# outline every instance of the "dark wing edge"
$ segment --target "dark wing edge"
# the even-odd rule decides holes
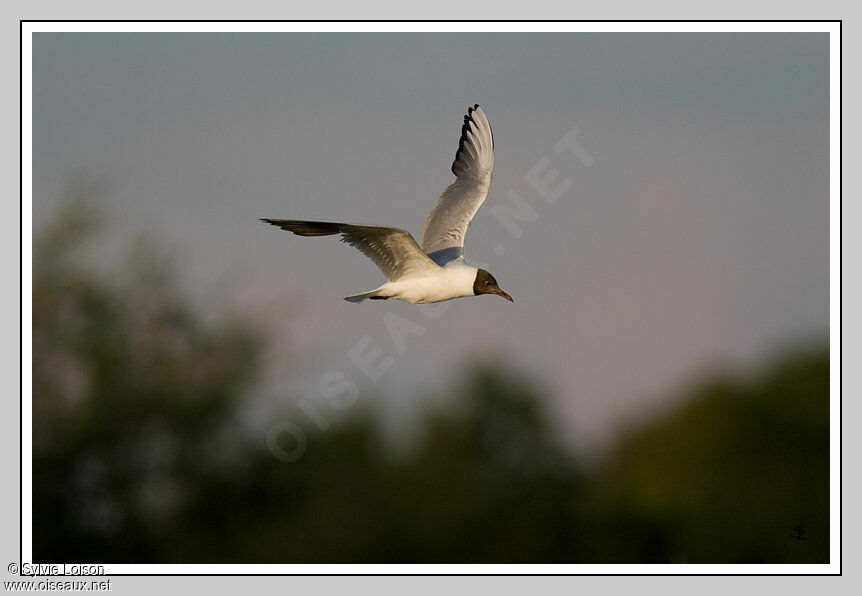
[[[275,219],[261,218],[260,221],[279,227],[284,230],[292,232],[297,235],[310,237],[315,236],[325,236],[343,233],[344,228],[350,225],[341,223],[312,221]]]
[[[466,176],[480,178],[489,167],[493,167],[493,161],[488,163],[488,154],[493,158],[494,145],[493,134],[489,122],[478,104],[474,104],[464,117],[459,143],[451,169],[452,173],[457,177]]]
[[[439,266],[427,256],[408,232],[399,228],[371,226],[329,222],[261,218],[260,220],[300,236],[316,237],[340,234],[342,241],[356,248],[375,263],[388,278],[393,281],[416,269],[435,269]]]

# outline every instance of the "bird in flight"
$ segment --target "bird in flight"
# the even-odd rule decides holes
[[[496,280],[488,271],[465,263],[463,255],[464,238],[470,222],[486,198],[490,186],[494,161],[494,142],[490,124],[482,108],[475,104],[464,118],[458,149],[451,169],[456,178],[445,190],[426,219],[420,244],[407,232],[399,228],[328,222],[276,219],[260,220],[302,236],[326,236],[340,234],[342,241],[358,249],[375,263],[387,277],[387,282],[373,290],[344,298],[350,302],[361,302],[367,299],[379,300],[398,299],[412,304],[440,302],[456,298],[492,294],[513,302],[512,297],[500,288]]]

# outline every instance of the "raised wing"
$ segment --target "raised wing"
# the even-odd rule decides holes
[[[443,193],[435,206],[427,217],[422,234],[421,247],[438,265],[443,265],[452,260],[463,257],[464,238],[470,222],[486,198],[490,186],[494,161],[494,145],[492,132],[489,122],[482,108],[476,105],[465,116],[458,148],[452,167],[456,180]]]
[[[356,225],[339,223],[276,219],[263,219],[261,220],[301,236],[324,236],[340,234],[343,242],[355,247],[368,257],[377,265],[391,282],[403,277],[439,271],[439,267],[423,252],[409,233],[397,228]]]

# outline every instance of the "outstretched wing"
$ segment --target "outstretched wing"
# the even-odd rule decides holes
[[[465,116],[458,148],[452,167],[456,180],[444,192],[426,219],[420,247],[440,266],[452,260],[463,257],[464,238],[470,222],[486,198],[490,186],[494,161],[494,145],[492,131],[488,120],[482,108],[476,105]]]
[[[377,265],[391,282],[403,277],[439,271],[439,267],[423,252],[409,233],[397,228],[356,225],[339,223],[277,219],[263,219],[261,220],[301,236],[325,236],[338,234],[342,235],[342,241],[355,247],[368,257]]]

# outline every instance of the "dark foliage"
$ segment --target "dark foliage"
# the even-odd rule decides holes
[[[674,411],[624,433],[604,463],[586,473],[553,438],[541,406],[545,396],[522,377],[489,365],[469,371],[442,408],[427,415],[417,445],[405,454],[391,456],[371,414],[363,410],[313,440],[306,455],[294,464],[273,458],[260,438],[239,429],[239,400],[255,378],[261,337],[234,319],[205,325],[175,286],[169,268],[144,250],[126,264],[123,275],[101,276],[81,265],[78,253],[96,219],[85,203],[74,202],[36,236],[34,274],[33,465],[34,557],[35,561],[142,562],[730,562],[741,563],[822,562],[828,561],[828,355],[821,349],[788,357],[754,381],[717,380],[692,390]],[[805,528],[804,540],[793,538],[795,527]]]

